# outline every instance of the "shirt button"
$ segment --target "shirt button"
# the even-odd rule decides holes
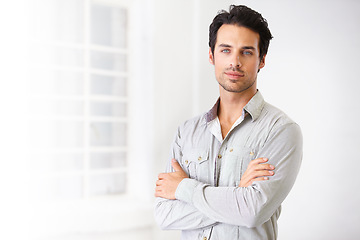
[[[221,153],[220,155],[219,153],[218,158],[221,159],[222,157]]]
[[[252,152],[251,150],[250,155],[253,156],[254,154],[253,150]]]
[[[233,148],[232,148],[228,151],[233,152]]]
[[[202,159],[202,157],[200,155],[198,158],[198,161],[201,161]]]
[[[185,160],[185,164],[188,164],[188,160]]]
[[[203,240],[207,240],[207,237],[204,237]]]

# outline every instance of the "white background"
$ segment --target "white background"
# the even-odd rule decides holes
[[[293,189],[283,205],[283,209],[279,222],[279,239],[335,240],[339,239],[356,240],[360,234],[360,195],[358,174],[360,167],[360,141],[359,78],[358,74],[360,50],[360,2],[355,0],[296,0],[292,1],[268,0],[247,1],[189,0],[150,0],[145,3],[148,20],[142,22],[149,30],[146,37],[151,44],[149,52],[143,59],[141,53],[135,53],[139,63],[137,77],[146,81],[143,89],[138,82],[139,91],[148,94],[153,110],[149,122],[152,126],[151,143],[154,150],[148,154],[148,165],[151,176],[149,182],[155,182],[157,173],[163,171],[168,157],[170,144],[177,126],[187,119],[208,110],[218,98],[218,88],[214,77],[213,66],[208,63],[208,27],[218,10],[227,9],[231,3],[245,4],[261,13],[267,19],[274,38],[271,42],[265,66],[258,75],[258,87],[268,102],[282,109],[301,126],[304,137],[304,159],[298,178]],[[26,200],[26,187],[27,177],[23,165],[27,160],[18,147],[25,145],[23,136],[24,128],[23,115],[24,107],[22,86],[27,76],[18,66],[24,65],[22,47],[11,49],[12,45],[21,46],[25,26],[19,20],[24,14],[21,7],[27,1],[12,1],[12,3],[1,2],[1,73],[0,84],[1,102],[1,183],[1,235],[9,239],[26,239],[26,224],[29,205]],[[154,222],[150,227],[139,229],[135,228],[126,232],[96,233],[88,237],[70,236],[61,239],[153,239],[179,239],[179,232],[160,231]],[[143,189],[145,197],[151,197],[153,184],[147,183]],[[134,48],[143,49],[140,39],[134,43]],[[149,70],[141,73],[141,69]]]

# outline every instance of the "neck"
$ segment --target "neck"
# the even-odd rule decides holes
[[[256,89],[253,91],[247,91],[243,93],[231,93],[227,92],[226,94],[222,94],[222,91],[220,91],[220,102],[218,112],[218,116],[220,123],[223,137],[224,139],[237,119],[242,115],[243,109],[245,106],[255,94],[257,91]]]
[[[232,119],[233,123],[241,116],[243,109],[245,106],[256,93],[257,91],[256,89],[252,91],[247,91],[243,93],[232,93],[222,94],[221,90],[220,92],[220,103],[218,111],[218,115],[219,119],[222,119],[228,121]]]

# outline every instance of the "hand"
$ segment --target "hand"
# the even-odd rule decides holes
[[[184,178],[188,178],[187,174],[185,173],[177,161],[178,160],[172,159],[171,164],[175,172],[165,173],[161,173],[158,175],[158,179],[156,182],[155,197],[160,197],[168,199],[175,199],[175,193],[177,188],[179,184]]]
[[[259,159],[252,160],[249,164],[245,172],[242,176],[240,182],[239,187],[247,187],[251,185],[255,181],[267,180],[270,179],[266,176],[270,176],[274,175],[273,169],[274,171],[275,167],[269,164],[263,164],[269,160],[266,158],[257,158]]]

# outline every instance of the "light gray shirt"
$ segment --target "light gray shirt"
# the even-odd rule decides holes
[[[176,158],[189,177],[181,181],[175,193],[176,200],[169,200],[161,198],[156,198],[155,218],[161,228],[182,230],[182,240],[269,239],[277,239],[277,222],[281,209],[281,204],[293,186],[301,164],[302,156],[302,135],[299,126],[280,110],[265,102],[259,90],[243,109],[243,114],[235,123],[232,128],[223,140],[220,125],[217,115],[219,100],[210,111],[200,116],[187,121],[179,127],[171,148],[171,158]],[[267,162],[275,166],[275,174],[265,181],[255,181],[250,187],[238,187],[242,175],[245,171],[250,161],[264,156],[270,160]],[[166,172],[173,171],[169,161]]]

